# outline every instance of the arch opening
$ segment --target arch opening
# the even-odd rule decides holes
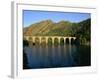
[[[54,41],[54,45],[58,46],[57,45],[59,44],[58,39],[59,38],[55,38]]]
[[[66,37],[65,44],[69,44],[69,39],[67,38]]]
[[[64,45],[64,38],[61,38],[60,41],[60,45]]]
[[[75,41],[72,37],[71,39],[71,44],[74,44],[75,42]]]
[[[36,37],[35,40],[35,45],[39,45],[40,43],[40,41],[38,37]]]
[[[42,37],[44,38],[41,38],[41,45],[46,45],[46,38]]]
[[[52,38],[48,38],[48,45],[52,45]]]
[[[33,39],[34,38],[30,37],[28,39],[29,42],[29,46],[32,46],[33,44]]]

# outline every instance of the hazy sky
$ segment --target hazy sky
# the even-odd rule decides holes
[[[48,20],[48,19],[53,21],[54,22],[58,22],[62,20],[64,20],[72,22],[79,22],[86,19],[91,18],[91,17],[90,13],[82,13],[68,12],[58,12],[44,11],[37,11],[31,10],[33,11],[29,10],[24,10],[23,13],[23,26],[26,27],[34,23],[44,20]]]

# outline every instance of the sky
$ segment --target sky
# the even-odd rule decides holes
[[[79,13],[73,12],[56,12],[52,11],[54,12],[50,11],[40,11],[28,10],[24,10],[23,13],[23,26],[26,27],[27,27],[32,24],[45,20],[52,20],[54,22],[58,22],[62,20],[66,21],[75,22],[79,22],[85,20],[89,18],[91,18],[91,17],[90,13],[81,13],[77,12]]]

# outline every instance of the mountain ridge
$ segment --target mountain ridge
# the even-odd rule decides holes
[[[43,20],[45,21],[41,21],[30,25],[30,26],[23,29],[24,31],[24,35],[32,35],[30,36],[35,35],[39,35],[44,34],[42,35],[47,35],[48,31],[49,33],[51,29],[52,32],[52,30],[57,29],[57,28],[62,29],[68,26],[69,26],[70,21],[69,23],[69,21],[63,21],[63,20],[57,23],[56,23],[51,20]]]
[[[24,35],[33,36],[74,36],[74,33],[76,29],[78,32],[79,27],[80,28],[84,29],[83,28],[82,26],[81,28],[81,24],[84,24],[82,23],[87,24],[87,20],[90,20],[88,19],[85,20],[84,20],[78,23],[74,23],[67,21],[62,20],[58,22],[57,23],[52,21],[53,20],[44,20],[30,25],[30,26],[23,29],[23,33]],[[89,30],[89,27],[88,28]]]

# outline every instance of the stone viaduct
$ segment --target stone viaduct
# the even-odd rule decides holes
[[[40,44],[43,42],[45,42],[47,44],[48,43],[48,39],[51,39],[52,41],[52,43],[53,45],[56,38],[58,41],[59,44],[62,38],[65,45],[67,39],[69,43],[70,44],[74,39],[75,41],[76,37],[72,37],[62,36],[23,36],[24,40],[30,41],[34,43],[36,43],[37,40]]]

